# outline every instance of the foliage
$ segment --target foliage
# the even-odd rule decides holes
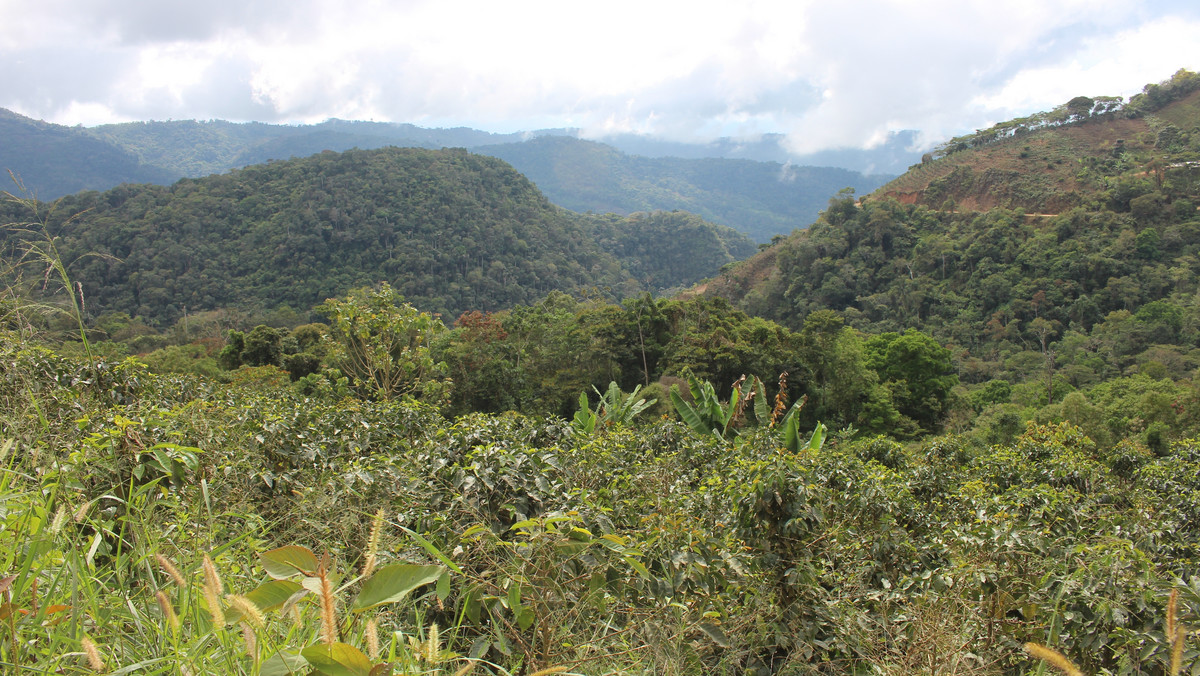
[[[451,150],[388,149],[321,154],[304,159],[260,165],[199,179],[184,179],[170,187],[125,184],[102,193],[88,192],[61,198],[47,225],[61,237],[57,245],[68,262],[86,253],[101,255],[78,263],[71,273],[88,291],[88,305],[94,315],[120,311],[162,328],[196,312],[233,308],[259,313],[285,305],[304,309],[357,288],[387,280],[421,309],[451,317],[472,309],[492,310],[535,301],[553,290],[573,292],[596,287],[613,298],[693,283],[753,250],[747,239],[729,229],[678,213],[617,220],[571,213],[552,206],[529,181],[499,160]],[[0,209],[0,222],[19,221],[20,210],[9,204]],[[64,214],[77,216],[77,227],[62,229]],[[8,232],[0,240],[7,247],[24,240]],[[30,280],[19,289],[37,295],[39,287]]]
[[[436,403],[448,399],[451,382],[444,376],[445,364],[433,361],[430,345],[445,326],[431,315],[419,311],[405,302],[395,289],[385,283],[378,289],[363,288],[352,292],[344,299],[329,299],[318,309],[331,318],[333,338],[339,349],[334,359],[340,371],[350,378],[354,387],[364,396],[384,400],[396,397],[410,396]]]
[[[731,159],[685,159],[678,157],[644,157],[622,153],[608,145],[562,136],[543,136],[526,142],[484,146],[473,150],[505,160],[532,180],[555,204],[578,212],[633,214],[640,212],[683,210],[711,222],[730,226],[757,242],[767,242],[774,236],[790,232],[796,225],[812,222],[829,196],[850,185],[863,194],[880,185],[882,178],[831,167],[809,167]]]
[[[1177,621],[1191,627],[1200,612],[1196,442],[1172,444],[1159,457],[1130,445],[1105,454],[1072,425],[1032,426],[1012,444],[983,449],[958,436],[907,447],[886,439],[833,436],[824,443],[786,447],[775,430],[743,428],[736,445],[667,420],[636,429],[614,424],[605,435],[576,436],[565,419],[476,414],[449,421],[416,402],[303,399],[289,383],[225,384],[179,375],[152,375],[133,360],[119,365],[65,359],[17,340],[0,344],[3,470],[0,474],[0,567],[9,593],[0,660],[68,671],[82,666],[85,636],[106,668],[163,668],[183,662],[190,669],[252,674],[276,654],[299,654],[325,670],[373,656],[367,620],[374,614],[381,642],[377,660],[405,672],[449,673],[471,663],[479,673],[518,673],[559,666],[575,673],[706,673],[798,670],[812,663],[913,671],[938,659],[956,659],[984,674],[1020,669],[1022,642],[1049,643],[1085,670],[1135,674],[1168,656],[1163,620],[1166,591],[1179,589]],[[381,612],[357,609],[401,594],[371,590],[420,569],[433,588],[420,587]],[[355,647],[327,649],[320,585],[335,596],[335,642]],[[225,583],[215,601],[205,600],[204,555]],[[186,582],[179,585],[155,555],[168,559]],[[1183,668],[1195,668],[1194,640],[1189,637]],[[261,554],[271,580],[249,563]],[[243,599],[264,614],[260,627]]]
[[[579,406],[572,423],[577,433],[584,435],[592,434],[598,427],[603,428],[619,425],[632,425],[639,414],[657,403],[656,399],[647,400],[643,397],[638,397],[641,386],[636,386],[628,395],[622,391],[615,381],[611,381],[606,391],[602,393],[593,386],[593,391],[600,397],[595,410],[590,409],[586,391],[580,394]]]

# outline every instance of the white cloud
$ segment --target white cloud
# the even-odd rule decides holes
[[[17,7],[14,0],[0,0],[0,56],[10,66],[0,73],[0,106],[66,124],[150,118],[213,118],[316,122],[331,117],[389,120],[435,125],[462,124],[497,131],[573,125],[592,135],[615,132],[653,133],[680,140],[787,132],[795,150],[870,145],[901,129],[917,129],[930,141],[1061,103],[1075,94],[1126,93],[1183,67],[1200,67],[1199,15],[1187,2],[1069,0],[998,3],[980,0],[876,0],[853,3],[771,0],[744,3],[613,0],[604,3],[537,0],[503,3],[492,0],[446,1],[256,2],[220,0],[183,5],[152,0],[47,1]]]

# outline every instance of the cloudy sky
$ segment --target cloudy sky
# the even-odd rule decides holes
[[[783,132],[798,153],[832,147],[869,147],[896,130],[918,129],[925,144],[1062,103],[1076,95],[1132,95],[1148,82],[1162,81],[1181,67],[1200,71],[1200,4],[1192,0],[813,0],[754,1],[566,0],[282,0],[0,0],[0,106],[31,117],[68,125],[152,119],[214,119],[309,123],[336,118],[407,122],[427,126],[467,126],[499,132],[574,126],[593,137],[615,132],[650,133],[682,141]]]

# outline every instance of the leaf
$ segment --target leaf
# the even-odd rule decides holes
[[[261,666],[260,671],[261,676],[297,676],[308,671],[310,664],[305,658],[298,654],[289,652],[279,652],[264,661]]]
[[[330,676],[370,676],[374,665],[368,657],[356,648],[345,643],[335,643],[331,644],[317,644],[304,649],[301,653],[305,660],[321,673]]]
[[[754,376],[752,378],[754,382],[756,397],[754,404],[754,411],[757,422],[761,425],[766,425],[770,419],[770,409],[767,400],[764,384],[761,378]]]
[[[450,590],[450,577],[448,571],[444,571],[442,575],[438,578],[436,586],[436,594],[439,601],[444,601],[449,596]]]
[[[471,590],[463,602],[464,606],[464,611],[468,619],[473,623],[478,624],[481,618],[482,604],[480,598],[480,594],[478,590]]]
[[[710,623],[701,623],[698,628],[715,642],[719,646],[723,648],[729,648],[729,643],[727,637],[719,627]]]
[[[631,557],[626,556],[624,559],[627,563],[645,579],[650,579],[650,574],[647,568],[639,561]]]
[[[302,585],[290,580],[274,580],[263,584],[247,594],[246,598],[251,601],[261,610],[271,610],[284,604],[294,594],[302,589]]]
[[[446,567],[433,565],[393,564],[380,569],[365,581],[360,592],[351,606],[351,610],[357,613],[384,604],[399,601],[419,586],[437,581],[446,571]]]
[[[402,530],[418,542],[428,553],[444,563],[452,570],[457,573],[462,574],[462,569],[444,554],[434,545],[422,536],[411,530],[403,526],[397,526]]]
[[[670,396],[676,410],[680,417],[690,429],[699,434],[708,434],[709,432],[706,426],[695,409],[690,404],[683,400],[679,393],[677,385],[672,385],[670,392]]]
[[[819,450],[823,445],[825,438],[827,429],[825,425],[819,422],[818,422],[810,438],[807,448],[811,450]]]
[[[300,574],[311,577],[316,575],[320,564],[312,551],[305,547],[294,545],[289,545],[261,553],[259,557],[266,572],[272,577],[278,579],[285,579]]]
[[[798,416],[788,415],[783,422],[783,446],[790,452],[797,452],[799,447]]]
[[[527,630],[531,627],[536,617],[536,616],[532,608],[522,607],[516,614],[516,619],[519,627],[522,631]]]

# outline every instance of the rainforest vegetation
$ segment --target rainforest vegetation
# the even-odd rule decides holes
[[[505,164],[458,151],[360,151],[275,163],[165,188],[132,186],[45,203],[8,202],[0,384],[0,662],[16,673],[618,674],[1029,673],[1200,673],[1200,352],[1200,223],[1191,157],[1200,147],[1200,105],[1184,71],[1149,108],[1139,99],[932,158],[873,196],[835,196],[817,221],[738,264],[737,237],[688,213],[582,216],[560,213]],[[980,185],[1027,161],[1021,184]],[[686,294],[660,292],[721,271]]]

